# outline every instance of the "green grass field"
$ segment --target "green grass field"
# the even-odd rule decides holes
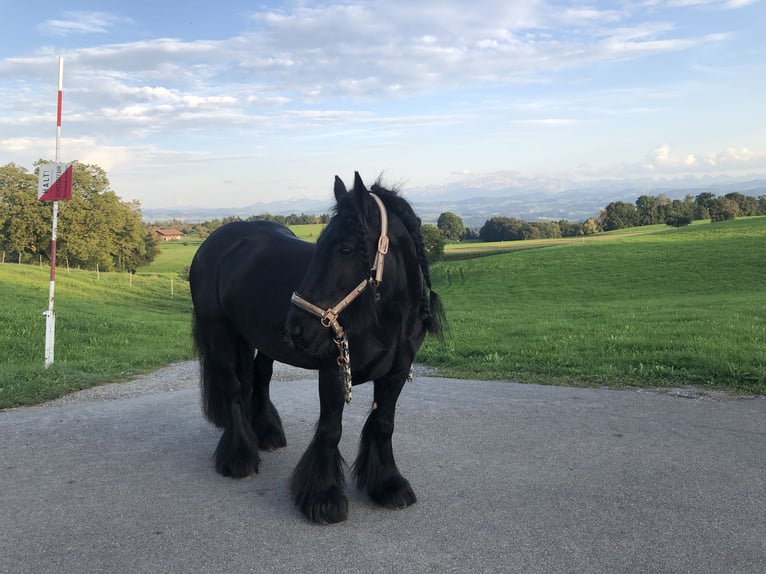
[[[172,273],[176,274],[191,264],[192,258],[202,242],[199,238],[191,238],[184,241],[163,242],[160,247],[161,251],[159,256],[149,265],[139,270],[142,273]]]
[[[429,341],[418,358],[451,376],[507,379],[542,383],[588,385],[706,385],[766,393],[766,218],[760,217],[674,229],[664,229],[641,235],[620,234],[600,241],[573,242],[567,245],[439,264],[432,270],[436,289],[442,293],[452,331],[444,348]]]
[[[191,304],[188,283],[172,277],[138,274],[131,279],[127,273],[101,273],[58,269],[56,280],[56,340],[54,365],[44,369],[45,321],[43,314],[48,304],[49,271],[35,266],[0,264],[0,293],[5,304],[0,307],[0,408],[34,404],[101,383],[124,379],[131,375],[155,369],[172,362],[193,357],[190,333]]]
[[[451,327],[445,347],[428,340],[417,360],[439,368],[446,375],[554,384],[672,386],[694,384],[766,394],[766,216],[674,229],[660,227],[559,243],[557,239],[503,254],[440,263],[433,267],[434,286],[442,295]],[[45,319],[42,314],[47,307],[48,271],[32,265],[0,264],[0,332],[0,408],[34,404],[86,387],[118,380],[193,356],[190,334],[191,307],[188,284],[177,275],[190,262],[198,242],[164,244],[161,256],[131,279],[128,274],[58,270],[56,294],[56,355],[53,367],[43,368]],[[319,226],[304,235],[318,236]]]

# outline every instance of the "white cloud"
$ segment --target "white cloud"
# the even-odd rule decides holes
[[[745,147],[731,147],[721,151],[687,152],[673,152],[669,144],[662,144],[649,153],[642,165],[644,170],[650,173],[674,174],[681,175],[692,173],[719,173],[725,171],[751,170],[755,172],[766,170],[766,154],[758,154]]]
[[[50,19],[37,26],[44,33],[59,36],[66,36],[74,34],[101,34],[106,33],[115,26],[133,23],[131,19],[122,17],[104,12],[90,12],[70,11],[64,13],[63,18],[55,19]]]
[[[567,164],[565,170],[596,157],[601,165],[614,164],[625,157],[640,158],[653,142],[672,139],[677,126],[664,124],[649,134],[652,121],[699,112],[705,89],[687,78],[705,66],[731,70],[730,59],[720,57],[730,22],[713,18],[703,27],[690,25],[686,15],[745,6],[747,1],[692,0],[668,10],[668,2],[621,4],[480,0],[352,2],[293,3],[254,12],[246,25],[225,35],[187,41],[168,36],[100,44],[84,34],[102,34],[136,23],[102,12],[69,12],[40,24],[44,34],[66,36],[65,48],[64,129],[66,155],[107,165],[150,165],[160,174],[165,161],[218,161],[222,155],[272,153],[267,160],[313,155],[325,162],[379,163],[415,171],[449,174],[465,164],[475,172]],[[55,101],[48,91],[54,77],[56,49],[49,47],[0,61],[0,149],[10,161],[51,155],[52,141],[29,134],[53,134]],[[722,146],[707,139],[695,150],[677,151],[665,145],[630,166],[635,172],[659,174],[757,166],[764,156],[741,147],[711,153]],[[758,136],[727,133],[724,141],[747,142],[750,149],[760,148]],[[688,76],[680,79],[663,64],[690,61]],[[748,73],[732,77],[739,83],[757,76],[763,65],[749,62]],[[731,86],[741,100],[758,91]],[[645,62],[657,66],[657,74],[641,67]],[[669,57],[688,50],[689,58]],[[522,130],[526,139],[513,138]],[[740,111],[730,106],[731,117]]]
[[[668,0],[666,3],[661,0],[651,2],[651,5],[656,5],[665,3],[670,6],[689,7],[705,7],[717,9],[739,9],[756,3],[759,0]]]

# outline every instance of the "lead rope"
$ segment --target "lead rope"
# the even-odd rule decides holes
[[[369,193],[378,205],[381,217],[381,231],[378,241],[376,256],[370,271],[375,271],[375,276],[364,279],[347,295],[336,305],[325,310],[301,297],[297,292],[293,292],[291,299],[292,303],[320,319],[321,324],[327,328],[332,328],[336,335],[333,339],[338,350],[339,355],[337,361],[339,368],[340,381],[344,392],[344,399],[347,404],[352,404],[352,379],[348,339],[342,327],[338,321],[339,314],[373,282],[378,286],[382,280],[384,259],[389,247],[389,239],[387,235],[388,219],[385,207],[381,199],[377,195]]]

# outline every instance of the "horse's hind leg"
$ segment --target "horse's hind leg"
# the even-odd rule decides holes
[[[252,389],[253,350],[227,324],[217,322],[206,325],[203,330],[199,324],[195,328],[195,337],[200,354],[202,371],[203,410],[208,419],[219,428],[223,427],[223,433],[214,454],[215,468],[221,475],[242,478],[257,473],[259,464],[258,443],[250,423],[250,396]]]
[[[353,466],[353,475],[358,487],[367,490],[369,496],[375,503],[388,508],[404,508],[416,502],[416,496],[409,483],[400,473],[395,462],[392,447],[392,437],[394,429],[394,418],[397,399],[407,378],[407,373],[396,374],[374,381],[374,403],[373,408],[363,428],[357,458]]]
[[[251,424],[257,438],[259,448],[263,450],[272,450],[286,446],[286,440],[281,420],[277,410],[271,401],[269,391],[273,368],[273,359],[259,351],[258,351],[253,361],[253,387],[251,409]]]

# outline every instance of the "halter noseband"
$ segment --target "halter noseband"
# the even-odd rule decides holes
[[[374,261],[370,271],[376,273],[364,279],[349,293],[335,305],[325,310],[307,300],[294,291],[291,297],[291,303],[319,318],[323,327],[332,328],[336,336],[334,340],[339,351],[338,363],[345,392],[345,399],[347,403],[351,403],[351,376],[347,335],[338,321],[339,314],[364,291],[371,282],[377,285],[382,282],[384,261],[385,256],[388,252],[389,240],[387,233],[388,221],[387,212],[381,199],[376,194],[369,192],[370,195],[378,205],[381,218],[381,229]]]

